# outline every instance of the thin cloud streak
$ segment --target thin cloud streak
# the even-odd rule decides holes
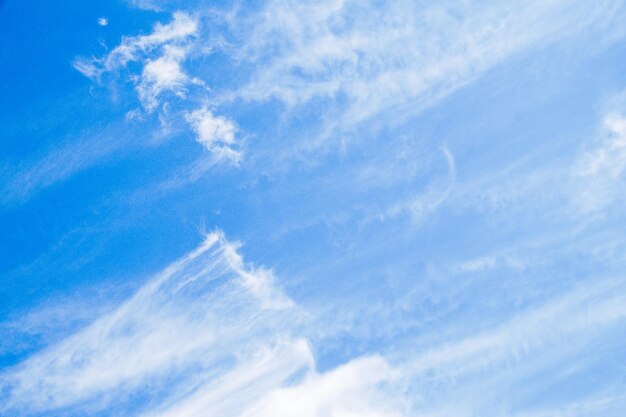
[[[48,153],[27,163],[22,163],[6,171],[0,179],[0,188],[1,192],[0,205],[8,205],[16,203],[23,203],[41,191],[67,179],[84,170],[103,162],[106,158],[128,147],[125,135],[119,135],[120,125],[112,125],[95,134],[81,137],[52,150]]]
[[[263,101],[275,98],[291,107],[298,107],[316,99],[328,99],[330,108],[320,138],[324,142],[339,132],[353,130],[374,116],[382,114],[391,122],[416,114],[470,83],[495,65],[532,47],[539,48],[566,37],[579,35],[607,22],[613,22],[623,11],[618,1],[589,4],[567,0],[549,2],[534,1],[516,5],[488,2],[477,5],[468,2],[452,1],[430,5],[401,1],[381,7],[377,2],[356,2],[352,1],[296,2],[288,0],[275,0],[268,3],[259,15],[261,20],[250,27],[235,21],[233,30],[243,32],[242,49],[237,52],[239,59],[257,64],[257,70],[249,83],[234,91],[225,93],[224,98]],[[304,149],[317,147],[321,143],[314,142],[302,145]]]
[[[207,378],[212,378],[219,374],[221,363],[234,355],[245,355],[246,350],[261,348],[287,336],[288,325],[298,315],[293,311],[286,318],[281,311],[294,308],[292,302],[274,287],[271,271],[247,268],[233,246],[224,240],[220,233],[212,233],[199,248],[173,264],[148,282],[130,299],[111,312],[80,331],[2,374],[0,378],[4,398],[2,408],[3,412],[55,410],[75,405],[116,392],[130,392],[141,389],[147,378],[157,382],[172,375],[193,370],[192,377],[208,373]]]

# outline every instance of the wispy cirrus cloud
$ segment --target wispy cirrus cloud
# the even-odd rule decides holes
[[[130,77],[135,86],[138,98],[146,112],[151,113],[160,108],[163,114],[174,113],[174,119],[186,120],[196,135],[198,142],[217,157],[236,162],[241,157],[241,153],[235,149],[236,144],[235,135],[236,128],[234,122],[222,116],[215,117],[204,106],[193,111],[187,109],[194,107],[196,100],[206,100],[207,86],[200,78],[189,75],[184,68],[185,61],[194,56],[207,54],[213,47],[210,40],[200,38],[201,32],[201,22],[199,18],[181,11],[173,12],[171,21],[167,24],[157,23],[150,34],[122,38],[121,44],[101,58],[77,58],[74,62],[74,67],[84,75],[96,81],[108,74],[116,75],[121,71],[127,70],[128,64],[132,62],[140,62],[141,70]],[[199,97],[191,97],[187,104],[189,86],[194,86],[200,89]],[[167,93],[178,98],[179,102],[172,106],[166,97]],[[136,115],[136,111],[128,114],[132,116]]]
[[[601,115],[592,134],[578,137],[568,149],[546,150],[546,152],[560,152],[553,160],[536,162],[525,157],[498,172],[489,171],[486,175],[467,178],[459,184],[451,198],[456,209],[528,210],[532,207],[537,208],[542,207],[541,216],[571,220],[585,218],[588,222],[610,209],[612,204],[619,200],[625,183],[624,174],[626,167],[625,120],[623,116],[623,103],[614,104]]]
[[[495,327],[482,329],[425,349],[407,334],[394,343],[394,349],[350,359],[323,372],[316,369],[315,343],[323,342],[315,335],[328,324],[323,316],[312,316],[280,292],[270,271],[246,266],[234,247],[219,233],[212,233],[202,245],[146,282],[132,297],[80,330],[0,374],[3,399],[2,411],[18,415],[31,415],[43,412],[68,413],[125,410],[133,415],[156,417],[177,416],[291,416],[295,414],[309,417],[362,415],[380,417],[447,414],[468,416],[491,409],[494,399],[511,395],[510,388],[550,369],[554,362],[577,357],[598,339],[610,347],[609,333],[623,327],[626,313],[623,278],[606,278],[587,284],[518,313]],[[594,366],[593,358],[577,363],[582,370]],[[537,394],[532,387],[516,394],[522,397]],[[131,399],[146,398],[133,408]],[[546,383],[560,376],[545,377]]]
[[[492,68],[517,54],[570,37],[582,36],[600,25],[610,25],[623,13],[618,0],[607,0],[593,7],[575,1],[535,2],[515,6],[489,2],[478,5],[454,0],[428,6],[403,1],[381,7],[377,2],[327,1],[314,3],[273,0],[250,14],[239,16],[237,7],[224,11],[206,6],[175,11],[169,24],[157,24],[151,34],[124,38],[121,44],[101,58],[77,59],[74,66],[88,77],[97,79],[105,73],[115,73],[132,61],[141,62],[142,70],[133,76],[136,90],[145,110],[151,113],[168,101],[161,96],[169,92],[182,99],[174,108],[189,113],[204,111],[207,102],[216,107],[239,102],[262,103],[275,99],[286,105],[295,117],[310,104],[323,101],[325,109],[318,115],[321,122],[302,134],[302,139],[282,147],[281,155],[319,148],[323,143],[336,143],[346,135],[366,125],[377,115],[384,115],[385,125],[397,124],[440,102],[443,98],[471,83]],[[195,60],[217,50],[224,54],[232,65],[229,71],[238,71],[237,82],[210,92],[205,78],[207,69]],[[218,41],[211,27],[217,23],[229,26],[228,41]],[[186,90],[192,84],[201,87],[195,94]],[[201,136],[197,136],[199,143],[207,143]]]
[[[310,106],[317,109],[320,99],[324,104],[312,126],[298,131],[297,139],[275,136],[245,149],[271,155],[275,161],[313,150],[325,143],[343,144],[351,135],[366,140],[383,126],[394,125],[440,102],[445,97],[471,83],[489,70],[517,54],[561,40],[583,35],[602,25],[610,27],[625,13],[618,0],[607,0],[593,6],[570,0],[535,2],[517,6],[488,2],[480,5],[455,1],[426,6],[403,1],[381,7],[375,2],[327,1],[315,3],[274,0],[247,15],[239,15],[236,9],[220,12],[214,8],[194,7],[174,11],[169,22],[156,24],[149,34],[124,37],[118,46],[100,57],[79,57],[73,67],[96,82],[106,75],[129,77],[144,112],[159,112],[164,129],[174,126],[177,132],[190,131],[207,152],[236,165],[244,160],[238,123],[223,109],[235,102],[262,103],[275,99],[287,107],[282,124],[297,119],[297,114]],[[206,79],[207,68],[200,59],[218,50],[225,56],[237,81],[213,90]],[[218,42],[211,26],[216,22],[229,26],[228,41]],[[78,152],[73,165],[90,166],[102,157],[89,153],[80,161]],[[78,171],[60,167],[56,176],[67,177]],[[129,70],[128,63],[140,64],[138,70]],[[350,134],[366,126],[370,126],[357,135]]]
[[[392,124],[437,103],[453,92],[467,85],[499,63],[530,48],[540,48],[568,36],[578,36],[598,25],[613,21],[620,12],[620,1],[607,1],[591,6],[577,1],[561,0],[549,3],[536,1],[516,5],[493,2],[476,3],[453,1],[428,5],[406,1],[395,2],[381,7],[379,3],[346,1],[302,2],[275,0],[263,7],[258,20],[248,25],[232,22],[235,32],[242,32],[242,47],[235,55],[258,66],[249,82],[224,96],[253,101],[277,99],[291,107],[298,107],[315,100],[323,100],[329,107],[321,137],[339,136],[338,131],[348,131],[361,125],[373,116],[382,114]]]
[[[417,224],[430,214],[434,212],[443,204],[453,191],[456,180],[456,171],[454,158],[450,150],[447,146],[442,146],[441,151],[445,159],[448,170],[448,177],[446,180],[447,184],[443,185],[438,182],[429,186],[427,190],[422,193],[399,202],[397,202],[390,207],[383,213],[378,216],[383,220],[403,214],[407,214],[413,222]]]
[[[189,381],[211,380],[226,371],[223,367],[239,355],[243,358],[266,345],[270,346],[289,336],[289,329],[297,313],[293,311],[286,316],[278,311],[293,308],[291,301],[275,288],[270,271],[247,268],[233,247],[218,232],[208,236],[199,248],[173,264],[148,282],[131,298],[87,327],[2,374],[3,412],[34,412],[67,408],[98,399],[96,407],[109,407],[112,393],[129,393],[142,390],[147,381],[169,381],[168,392],[173,393],[181,389],[189,389]],[[181,387],[170,380],[171,375],[192,372]]]
[[[151,34],[134,36],[123,38],[122,42],[103,58],[77,58],[74,62],[75,68],[87,77],[97,79],[108,71],[115,71],[124,67],[130,62],[145,58],[148,53],[155,51],[163,53],[164,58],[173,55],[182,60],[185,56],[175,46],[181,47],[185,45],[196,35],[198,28],[198,21],[183,12],[173,13],[173,20],[167,24],[156,23]],[[175,71],[181,70],[176,66]]]
[[[176,12],[168,24],[157,23],[150,34],[123,38],[121,43],[103,57],[99,58],[94,57],[90,58],[81,57],[74,60],[74,67],[84,75],[96,81],[100,80],[104,74],[116,73],[126,68],[129,63],[138,61],[143,65],[140,73],[132,76],[139,99],[146,111],[153,112],[161,105],[160,96],[168,92],[180,97],[184,97],[186,86],[193,83],[202,83],[189,77],[182,68],[182,64],[187,58],[192,49],[193,40],[197,36],[199,22],[187,14],[180,12]]]
[[[237,415],[243,416],[288,415],[351,415],[392,416],[401,415],[384,386],[398,380],[401,375],[381,356],[363,357],[327,372],[317,372],[312,347],[303,335],[301,323],[312,318],[279,290],[270,271],[246,266],[233,244],[228,243],[219,231],[207,236],[203,244],[149,280],[130,298],[84,327],[0,374],[0,386],[3,400],[0,412],[21,415],[48,413],[71,414],[81,411],[132,410],[132,399],[146,398],[148,407],[137,407],[133,414],[145,416],[208,416]]]
[[[7,205],[24,202],[41,191],[53,185],[68,179],[79,172],[96,165],[117,152],[127,148],[126,135],[119,133],[121,125],[115,124],[90,134],[83,134],[59,144],[47,153],[29,161],[23,161],[13,166],[7,166],[6,172],[0,177],[0,188],[1,192],[0,205]]]
[[[611,113],[604,118],[602,129],[599,135],[599,139],[593,148],[589,149],[580,159],[579,163],[575,167],[575,174],[580,180],[585,189],[579,193],[579,202],[585,212],[593,212],[603,208],[617,200],[624,193],[626,182],[623,174],[626,169],[626,118],[618,113]]]
[[[274,390],[264,396],[255,405],[244,412],[241,417],[287,417],[297,415],[305,417],[316,417],[327,416],[340,417],[357,415],[371,417],[393,417],[406,415],[408,401],[400,395],[400,390],[392,386],[400,377],[400,371],[394,368],[381,356],[372,356],[357,359],[325,373],[311,375],[302,382],[294,386]]]

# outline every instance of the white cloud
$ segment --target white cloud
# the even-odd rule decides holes
[[[47,154],[28,161],[24,161],[12,171],[7,170],[4,175],[0,176],[0,204],[7,204],[17,202],[23,202],[39,191],[67,179],[73,175],[94,165],[123,148],[127,144],[125,132],[130,129],[119,124],[112,124],[95,133],[72,138],[61,143]]]
[[[581,173],[584,175],[596,175],[600,173],[607,175],[611,178],[619,178],[626,167],[626,118],[615,114],[609,114],[604,121],[604,127],[609,136],[599,149],[595,150],[586,160],[586,164]]]
[[[133,61],[139,61],[142,66],[141,73],[132,76],[139,99],[144,109],[150,113],[162,107],[161,116],[172,111],[167,100],[163,100],[163,94],[172,93],[183,101],[187,98],[187,90],[190,85],[205,87],[204,83],[199,79],[188,75],[182,67],[190,55],[198,52],[193,43],[199,32],[199,20],[183,12],[174,12],[172,21],[167,24],[156,24],[151,34],[132,37],[125,37],[119,45],[103,58],[95,59],[86,59],[82,58],[75,60],[74,67],[86,76],[97,80],[105,73],[116,73]],[[211,152],[217,161],[228,161],[238,163],[241,158],[241,152],[236,149],[235,133],[237,129],[235,123],[224,117],[214,115],[205,107],[188,113],[186,109],[187,105],[183,103],[172,112],[180,115],[185,113],[197,136],[197,140],[206,149]],[[201,50],[207,45],[200,45]],[[128,114],[135,115],[136,111]]]
[[[0,407],[1,413],[34,414],[44,412],[62,413],[64,409],[98,411],[116,409],[128,395],[156,395],[149,408],[140,414],[148,417],[271,416],[349,417],[354,416],[393,417],[402,415],[399,410],[405,404],[400,392],[391,386],[400,376],[381,356],[359,358],[326,373],[317,373],[309,342],[295,335],[300,315],[298,308],[274,284],[274,278],[269,271],[246,266],[235,245],[226,242],[220,233],[209,234],[201,246],[172,264],[147,282],[129,299],[91,324],[1,374],[0,385],[3,401]]]
[[[472,272],[476,272],[488,270],[492,269],[496,266],[497,262],[497,258],[493,256],[488,256],[484,257],[479,257],[463,263],[458,267],[462,271]]]
[[[103,26],[107,26],[109,22],[107,18],[103,17],[100,17],[97,22],[98,22],[98,25]]]
[[[311,374],[302,382],[294,387],[279,389],[268,393],[256,404],[246,410],[240,417],[358,417],[393,417],[406,415],[403,410],[407,402],[397,393],[385,386],[397,379],[398,371],[393,369],[381,356],[359,358],[323,374]]]
[[[197,34],[199,27],[198,20],[183,12],[175,12],[171,22],[167,24],[157,23],[150,34],[123,38],[121,43],[105,56],[101,58],[77,58],[74,62],[74,67],[87,77],[98,80],[104,73],[113,73],[126,66],[130,61],[140,61],[143,66],[142,73],[135,77],[136,86],[140,99],[146,110],[153,111],[158,105],[157,97],[164,92],[169,91],[179,94],[183,94],[183,87],[190,82],[194,81],[185,74],[181,67],[189,52],[189,44]]]
[[[130,61],[139,59],[139,54],[150,52],[150,51],[168,44],[174,44],[186,41],[197,34],[198,28],[198,21],[186,13],[180,12],[174,12],[172,21],[167,24],[156,23],[151,34],[123,38],[121,44],[114,49],[103,59],[104,69],[111,70],[122,67]]]
[[[88,403],[95,407],[111,407],[110,395],[115,392],[139,392],[148,385],[154,388],[158,381],[167,381],[172,374],[184,373],[187,377],[182,381],[169,381],[166,396],[178,394],[199,383],[213,380],[230,372],[226,363],[233,361],[233,366],[238,366],[238,361],[254,357],[255,353],[283,343],[279,341],[289,337],[289,327],[295,323],[297,313],[289,299],[273,286],[273,278],[270,272],[246,267],[233,246],[218,233],[212,233],[200,247],[173,264],[149,281],[130,299],[92,324],[0,375],[0,391],[8,395],[0,406],[1,413],[22,411],[33,412],[58,409]],[[299,354],[296,368],[308,365],[307,353],[299,346]],[[286,356],[279,354],[276,366],[282,367]]]
[[[394,384],[399,379],[399,373],[388,364],[386,360],[378,356],[359,358],[325,373],[316,373],[308,345],[301,340],[281,345],[273,349],[263,351],[251,361],[245,362],[218,380],[203,385],[192,394],[180,401],[170,405],[163,410],[148,413],[145,417],[218,417],[222,416],[259,417],[357,417],[394,417],[404,415],[401,411],[408,403]],[[293,380],[293,376],[297,370],[306,371],[305,377]]]
[[[509,217],[533,213],[532,221],[549,219],[559,221],[576,219],[577,227],[568,231],[583,231],[584,224],[602,219],[626,194],[626,118],[621,111],[624,104],[620,103],[605,114],[598,122],[596,132],[588,137],[574,136],[576,146],[559,149],[559,153],[547,159],[541,151],[555,152],[555,148],[544,147],[535,150],[533,157],[541,160],[532,159],[527,156],[495,172],[490,170],[483,176],[466,178],[458,184],[450,198],[456,209],[484,211],[491,210],[505,211]]]
[[[298,106],[314,99],[329,99],[333,104],[329,106],[324,135],[336,135],[338,130],[349,130],[382,111],[390,121],[418,112],[465,85],[501,61],[532,46],[545,44],[603,21],[603,16],[613,14],[613,1],[600,5],[564,0],[547,2],[537,0],[516,4],[491,1],[477,3],[458,0],[452,0],[428,4],[406,0],[383,4],[377,1],[329,0],[319,2],[284,0],[272,0],[262,11],[251,29],[236,27],[236,31],[244,32],[242,49],[237,57],[257,64],[252,81],[231,95],[254,101],[276,98],[291,106]]]
[[[306,334],[294,334],[295,304],[276,287],[270,271],[246,267],[236,248],[219,234],[211,234],[205,244],[148,282],[135,296],[109,314],[55,346],[41,352],[0,376],[0,392],[11,395],[0,411],[57,409],[92,400],[111,408],[111,393],[157,390],[159,382],[167,386],[147,416],[222,416],[385,417],[405,415],[404,398],[391,386],[400,376],[427,393],[434,386],[454,387],[436,392],[440,397],[422,407],[433,415],[442,415],[442,403],[481,407],[502,392],[497,377],[516,377],[529,370],[519,358],[538,367],[583,345],[601,328],[623,322],[626,313],[623,286],[589,287],[515,317],[498,327],[444,343],[420,354],[412,343],[398,340],[395,353],[405,360],[395,369],[380,355],[353,360],[326,372],[317,372]],[[568,25],[593,7],[586,4],[569,9],[570,1],[530,2],[519,10],[490,1],[477,9],[460,0],[420,8],[404,0],[381,10],[377,2],[332,1],[315,2],[275,1],[264,10],[266,17],[253,31],[240,55],[261,69],[251,82],[233,95],[254,101],[275,97],[294,107],[319,97],[348,102],[329,126],[348,129],[381,112],[414,112],[464,85],[511,54],[585,25],[591,18],[578,25]],[[187,14],[177,13],[169,25],[156,25],[152,34],[128,38],[101,60],[78,60],[75,67],[93,79],[125,66],[131,61],[141,61],[142,71],[135,79],[138,95],[148,112],[159,107],[161,94],[169,92],[184,98],[186,86],[194,80],[182,66],[193,50],[190,40],[198,34],[198,22]],[[579,174],[613,186],[626,169],[625,119],[617,117],[606,119],[610,138],[585,158]],[[239,160],[236,123],[205,108],[183,112],[199,143],[219,159]],[[385,216],[408,213],[418,220],[447,202],[456,186],[456,167],[450,150],[443,148],[448,170],[446,181],[389,208]],[[503,258],[489,257],[468,262],[460,268],[475,271],[496,267]],[[526,198],[535,188],[511,190]],[[472,415],[459,409],[454,415]],[[313,324],[325,330],[328,323]]]
[[[514,415],[513,417],[587,417],[596,416],[600,417],[613,416],[619,416],[626,407],[626,395],[619,393],[613,393],[609,392],[576,401],[566,405],[561,405],[557,407],[543,407],[532,412]]]
[[[268,392],[286,384],[300,373],[309,371],[313,365],[313,358],[308,345],[303,339],[287,342],[280,342],[274,347],[261,349],[248,357],[241,358],[236,366],[218,378],[209,381],[201,385],[187,396],[164,406],[162,410],[146,412],[146,417],[193,417],[200,416],[207,417],[238,416],[242,414],[244,410]]]
[[[546,2],[535,0],[517,6],[489,0],[479,5],[459,0],[452,0],[430,5],[419,4],[406,0],[380,5],[377,1],[325,0],[320,2],[273,0],[249,16],[198,9],[192,13],[174,12],[172,22],[156,25],[150,34],[122,38],[122,42],[103,58],[76,59],[73,66],[88,77],[98,80],[104,73],[116,73],[132,61],[139,61],[142,69],[132,77],[140,100],[145,110],[151,113],[169,101],[168,93],[187,101],[173,106],[172,115],[185,114],[202,102],[216,106],[229,100],[242,99],[256,102],[277,98],[292,109],[316,99],[327,99],[315,138],[308,134],[279,149],[284,154],[315,149],[330,138],[340,136],[362,126],[375,115],[384,113],[384,122],[391,124],[436,103],[445,96],[471,82],[498,63],[532,46],[544,44],[591,27],[613,11],[611,0],[599,6],[568,0]],[[192,84],[205,86],[198,76],[206,68],[186,64],[192,57],[205,54],[218,43],[210,30],[201,30],[201,21],[221,18],[230,25],[232,38],[224,51],[244,72],[252,68],[250,79],[207,97],[205,88],[199,95],[189,91]],[[224,160],[238,161],[242,154],[227,143],[233,135],[234,124],[226,118],[213,117],[204,124],[213,126],[214,134],[206,133],[207,129],[197,130],[199,142]],[[134,2],[151,8],[157,2]]]
[[[216,116],[209,110],[205,108],[201,108],[192,112],[187,115],[187,120],[192,126],[196,134],[196,140],[208,150],[212,152],[220,158],[232,160],[234,162],[238,162],[241,156],[239,152],[233,148],[236,144],[235,135],[237,128],[233,122],[224,117]]]
[[[613,113],[605,117],[599,141],[594,148],[584,154],[574,168],[574,175],[580,182],[580,188],[574,198],[581,206],[585,212],[592,212],[603,208],[620,198],[625,190],[624,173],[626,169],[626,117]]]
[[[503,252],[474,258],[453,266],[450,270],[453,272],[470,273],[478,273],[491,271],[497,268],[504,268],[509,270],[520,271],[527,267],[523,260],[504,251]]]
[[[201,246],[146,282],[135,295],[90,325],[0,375],[1,413],[63,412],[64,408],[93,411],[124,409],[126,395],[148,395],[149,407],[137,413],[146,417],[193,417],[197,416],[284,417],[295,415],[305,417],[394,417],[414,415],[447,415],[468,416],[490,409],[494,399],[510,395],[502,381],[519,383],[528,375],[551,366],[551,361],[577,357],[593,342],[608,335],[626,319],[624,281],[620,279],[597,280],[510,318],[494,328],[468,332],[468,336],[447,339],[428,349],[408,338],[398,339],[391,354],[394,360],[376,354],[352,359],[324,372],[317,371],[307,333],[328,328],[328,322],[313,318],[311,326],[299,326],[302,315],[298,307],[277,288],[271,272],[246,266],[235,245],[228,243],[220,233],[212,233]]]
[[[412,361],[412,372],[424,373],[435,370],[441,377],[459,376],[466,373],[476,372],[495,363],[506,361],[511,357],[517,358],[532,355],[534,351],[565,348],[564,343],[571,343],[568,347],[574,348],[574,343],[588,343],[593,334],[604,326],[616,325],[626,319],[626,297],[620,291],[624,285],[620,279],[610,279],[576,289],[558,298],[550,300],[543,305],[536,307],[514,317],[496,329],[472,336],[459,342],[455,342],[415,356]],[[571,339],[574,334],[576,339]]]
[[[447,184],[443,185],[438,182],[429,186],[424,192],[396,202],[385,210],[383,213],[377,216],[379,219],[384,220],[404,214],[408,214],[414,223],[418,223],[441,207],[445,202],[453,191],[456,180],[456,168],[453,154],[445,144],[440,148],[445,158],[448,174],[448,178],[445,180]]]
[[[566,383],[566,374],[593,368],[595,358],[586,354],[602,343],[609,344],[615,331],[621,331],[626,320],[626,300],[623,294],[624,280],[610,279],[583,286],[565,295],[548,300],[544,305],[534,307],[503,321],[496,328],[477,332],[465,338],[447,342],[429,350],[418,352],[406,345],[401,354],[409,359],[399,367],[412,384],[413,415],[430,415],[434,416],[515,415],[511,411],[493,406],[506,399],[504,407],[517,405],[523,410],[544,388]],[[582,399],[577,394],[570,398],[566,396],[557,400],[561,406]],[[594,389],[589,388],[583,395],[594,395]]]
[[[159,3],[163,3],[162,1],[158,0],[128,0],[129,3],[133,6],[142,9],[158,11],[162,10],[161,4]]]
[[[74,67],[87,77],[97,80],[105,73],[116,73],[133,61],[138,61],[142,66],[141,72],[132,76],[138,97],[145,111],[149,113],[161,108],[162,125],[166,130],[168,126],[167,114],[172,113],[179,116],[185,113],[196,134],[198,142],[213,155],[215,161],[227,161],[238,164],[242,156],[237,147],[235,136],[237,130],[235,123],[224,117],[213,115],[206,107],[188,113],[186,103],[189,85],[201,86],[203,90],[206,86],[202,80],[188,75],[182,66],[191,54],[199,53],[193,42],[199,34],[199,19],[180,11],[174,13],[172,21],[167,24],[157,23],[150,34],[124,38],[120,44],[104,57],[88,59],[80,58],[75,60]],[[165,93],[173,94],[183,101],[180,106],[170,106],[167,98],[163,98]],[[128,115],[137,115],[136,110]],[[200,49],[205,49],[206,45],[200,45]]]
[[[189,81],[189,77],[181,70],[181,62],[184,60],[186,53],[184,49],[177,47],[166,45],[161,56],[155,59],[146,61],[142,73],[137,79],[137,91],[140,99],[144,106],[148,111],[152,111],[159,105],[158,96],[165,91],[171,91],[180,96],[184,96],[184,87]]]

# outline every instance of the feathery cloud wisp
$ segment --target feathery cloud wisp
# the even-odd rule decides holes
[[[210,380],[225,372],[224,363],[242,358],[265,346],[270,346],[289,336],[289,328],[297,312],[293,311],[287,317],[280,311],[293,308],[292,304],[274,285],[271,272],[247,268],[233,246],[217,232],[209,235],[201,246],[150,280],[131,298],[116,309],[58,344],[35,355],[0,377],[3,392],[7,395],[1,408],[5,412],[20,410],[41,411],[58,409],[85,403],[98,397],[98,407],[110,406],[110,393],[140,391],[147,381],[169,381],[167,391],[171,394],[188,388],[189,378],[180,387],[169,376],[182,373],[197,381]],[[300,366],[308,365],[305,359]]]

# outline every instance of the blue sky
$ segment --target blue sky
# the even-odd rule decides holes
[[[140,0],[42,3],[30,0],[0,2],[0,404],[1,416],[353,417],[456,416],[622,416],[626,401],[626,4],[621,0],[439,1],[318,0],[218,1]]]

